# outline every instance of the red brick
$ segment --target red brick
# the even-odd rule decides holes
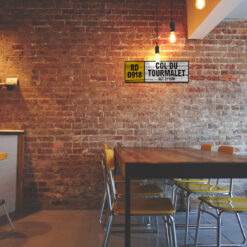
[[[188,146],[199,147],[202,142],[208,141],[216,146],[225,143],[236,146],[237,152],[246,154],[246,125],[237,123],[244,123],[246,99],[245,95],[246,73],[246,61],[245,57],[247,34],[246,21],[224,20],[202,40],[187,40],[186,33],[185,1],[174,0],[177,44],[169,44],[170,5],[165,1],[159,3],[159,43],[162,60],[190,61],[190,84],[125,84],[124,79],[124,61],[137,60],[143,61],[154,60],[155,32],[155,19],[154,12],[156,1],[129,1],[128,6],[116,0],[102,1],[24,1],[12,0],[10,9],[6,3],[1,8],[1,82],[10,77],[19,77],[20,85],[12,91],[7,91],[3,86],[0,91],[0,111],[1,115],[0,128],[5,129],[25,129],[24,204],[29,207],[46,208],[80,208],[87,209],[98,208],[103,186],[101,171],[101,144],[105,142],[113,146]],[[204,126],[209,126],[214,133],[209,132]],[[219,135],[215,126],[221,126]],[[233,133],[237,128],[239,133]]]

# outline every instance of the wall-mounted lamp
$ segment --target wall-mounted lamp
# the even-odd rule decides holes
[[[195,3],[196,8],[200,10],[204,8],[205,6],[205,0],[196,0]]]
[[[18,82],[18,78],[7,78],[5,83],[0,83],[0,89],[2,85],[3,86],[7,86],[5,87],[9,90],[13,90],[16,85],[17,87],[19,80]]]
[[[169,39],[171,43],[174,43],[176,41],[175,28],[175,23],[173,21],[173,11],[172,4],[172,0],[170,2],[171,13],[171,17],[170,30],[170,35]]]

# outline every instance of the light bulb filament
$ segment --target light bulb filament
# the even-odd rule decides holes
[[[195,3],[196,8],[200,10],[204,8],[205,6],[205,0],[196,0],[196,5]]]
[[[170,35],[169,39],[171,43],[174,43],[176,40],[176,36],[174,31],[173,31],[169,33],[171,34]]]

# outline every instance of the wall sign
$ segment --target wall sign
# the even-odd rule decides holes
[[[162,61],[158,62],[150,61],[125,61],[125,82],[128,83],[189,83],[189,61]]]

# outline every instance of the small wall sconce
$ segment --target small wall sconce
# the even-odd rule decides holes
[[[2,85],[3,86],[6,86],[7,90],[11,90],[10,91],[14,89],[14,87],[18,85],[19,81],[18,78],[7,78],[5,83],[0,83],[0,89]]]

